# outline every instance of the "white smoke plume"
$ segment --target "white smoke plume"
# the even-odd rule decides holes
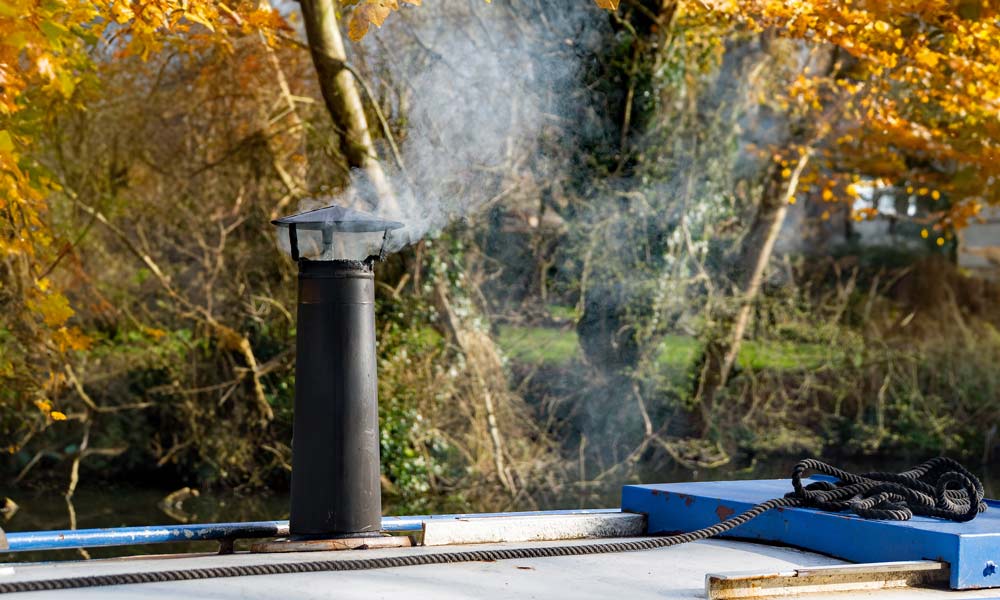
[[[601,29],[607,27],[607,13],[579,0],[503,0],[488,4],[478,0],[442,0],[419,7],[409,7],[389,20],[383,29],[371,32],[352,58],[366,65],[365,71],[381,76],[374,86],[392,100],[391,114],[404,121],[399,142],[405,172],[393,163],[390,152],[383,152],[383,163],[395,188],[398,210],[360,205],[356,199],[368,197],[363,173],[355,173],[352,188],[334,202],[369,210],[405,223],[407,228],[393,233],[390,250],[397,250],[489,204],[500,201],[517,188],[525,172],[543,173],[550,158],[540,143],[547,126],[566,121],[565,114],[581,109],[568,94],[578,87],[581,57],[594,53],[601,39]]]

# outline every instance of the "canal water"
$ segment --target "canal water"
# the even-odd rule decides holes
[[[288,518],[289,499],[286,491],[243,495],[204,493],[186,499],[177,507],[163,507],[163,500],[170,491],[101,485],[87,486],[85,480],[73,498],[78,529],[168,524],[284,520]],[[68,529],[70,524],[67,504],[59,493],[43,494],[4,489],[0,496],[9,496],[20,506],[15,514],[5,521],[0,516],[0,525],[6,532]],[[726,467],[695,472],[675,466],[646,469],[638,478],[646,482],[702,481],[707,480],[787,478],[796,460],[789,459],[764,462],[747,467]],[[138,554],[192,552],[215,552],[219,546],[213,542],[91,549],[89,557],[100,558]],[[569,496],[541,509],[590,508],[614,507],[618,505],[621,482],[609,482],[586,506],[577,506],[578,502]],[[82,555],[76,551],[55,551],[42,553],[0,554],[0,562],[77,559]],[[908,468],[912,463],[882,460],[869,462],[835,463],[854,472],[877,470],[898,471]],[[974,470],[982,479],[989,498],[1000,498],[1000,464]],[[389,505],[387,512],[396,514]],[[238,549],[249,544],[244,541]]]

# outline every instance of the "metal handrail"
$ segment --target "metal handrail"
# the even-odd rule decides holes
[[[6,532],[8,548],[2,552],[12,553],[32,551],[40,551],[203,541],[217,541],[222,542],[244,539],[281,537],[289,534],[289,522],[285,520],[234,523],[186,524],[89,529],[22,532]],[[382,531],[389,533],[405,533],[421,531],[424,521],[446,519],[452,520],[470,518],[619,513],[620,509],[614,508],[490,513],[472,513],[437,515],[389,516],[382,518]]]

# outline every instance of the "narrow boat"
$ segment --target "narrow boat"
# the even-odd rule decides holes
[[[383,517],[381,508],[372,262],[382,256],[387,235],[403,224],[340,207],[331,206],[275,221],[287,231],[292,256],[299,264],[298,340],[290,521],[10,533],[4,543],[15,559],[18,552],[188,541],[218,541],[219,553],[148,556],[104,560],[6,564],[0,568],[0,593],[32,598],[62,597],[213,598],[489,598],[514,596],[592,598],[761,598],[800,595],[827,597],[864,594],[887,598],[996,598],[1000,584],[1000,504],[983,499],[983,486],[966,468],[943,457],[901,473],[850,474],[815,460],[801,460],[787,480],[630,485],[623,488],[620,509]]]
[[[904,521],[865,518],[857,514],[781,505],[757,513],[753,510],[794,487],[792,480],[768,480],[624,486],[621,509],[611,509],[383,517],[378,536],[291,539],[287,521],[9,533],[6,544],[15,559],[18,552],[191,541],[217,541],[218,554],[157,555],[100,560],[5,564],[0,570],[0,592],[27,598],[69,597],[244,598],[306,597],[325,598],[484,598],[513,596],[595,598],[767,598],[787,596],[822,598],[861,595],[880,598],[997,598],[1000,585],[1000,503],[986,499],[984,512],[966,523],[919,515]],[[258,540],[247,550],[233,551],[237,540]],[[800,481],[807,486],[833,479],[821,476]],[[708,532],[678,536],[679,531]],[[725,538],[700,539],[717,533]]]

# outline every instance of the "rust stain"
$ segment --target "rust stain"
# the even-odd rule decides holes
[[[684,500],[684,502],[685,506],[689,507],[693,504],[695,499],[692,496],[684,494],[678,494],[678,496]]]
[[[715,512],[720,522],[725,520],[732,516],[735,512],[735,510],[723,505],[717,507]]]

